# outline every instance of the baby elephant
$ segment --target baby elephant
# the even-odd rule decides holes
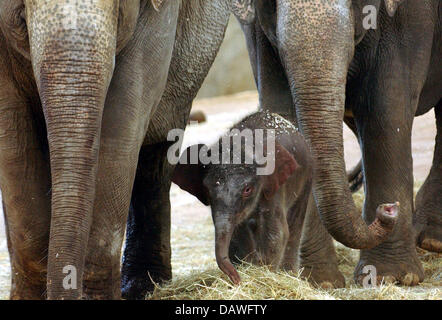
[[[191,146],[183,154],[175,170],[172,180],[182,188],[195,196],[203,203],[211,206],[216,235],[216,259],[219,267],[235,284],[239,283],[240,277],[230,261],[244,260],[277,268],[292,269],[297,267],[298,250],[306,211],[312,186],[313,162],[309,149],[303,137],[291,123],[278,115],[265,112],[257,112],[247,117],[237,124],[216,143],[209,148],[205,145]]]

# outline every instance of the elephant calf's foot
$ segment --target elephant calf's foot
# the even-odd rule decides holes
[[[372,276],[376,276],[376,285],[379,285],[383,283],[393,283],[408,286],[415,286],[424,280],[424,270],[417,256],[416,249],[412,247],[407,254],[402,254],[386,253],[386,251],[380,248],[376,248],[371,250],[362,251],[358,265],[356,267],[354,275],[356,283],[363,285],[369,283],[365,280],[371,279]],[[367,265],[368,267],[364,269]]]
[[[308,266],[303,266],[302,276],[306,278],[311,283],[316,286],[320,288],[327,289],[341,288],[345,287],[345,278],[339,270],[336,264],[324,264],[320,265]]]

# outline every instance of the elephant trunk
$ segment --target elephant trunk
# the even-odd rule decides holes
[[[234,229],[234,225],[230,220],[231,215],[228,215],[220,213],[214,213],[215,235],[215,246],[216,260],[219,267],[231,280],[235,284],[239,284],[240,280],[240,276],[234,267],[229,258],[229,249]]]
[[[48,258],[47,293],[49,299],[81,299],[83,275],[94,202],[102,116],[107,93],[114,67],[116,44],[118,9],[118,0],[92,0],[86,5],[76,1],[53,1],[33,0],[26,3],[33,68],[45,117],[50,156],[52,183],[52,209]]]
[[[361,249],[374,247],[386,240],[395,225],[399,208],[398,204],[382,205],[378,208],[376,220],[367,225],[355,205],[348,187],[343,154],[343,123],[347,74],[354,48],[354,32],[350,6],[352,1],[340,0],[332,0],[324,2],[319,5],[314,1],[298,2],[291,0],[278,0],[278,21],[277,30],[281,56],[287,71],[300,127],[310,147],[316,162],[314,194],[322,221],[333,237],[340,242],[349,247]]]

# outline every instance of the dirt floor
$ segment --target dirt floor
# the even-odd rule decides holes
[[[266,284],[270,291],[263,294],[255,290],[245,291],[247,284],[240,291],[230,290],[228,295],[214,284],[218,281],[227,286],[227,282],[219,279],[221,272],[217,270],[214,255],[213,228],[211,224],[210,208],[203,205],[195,198],[173,185],[171,192],[172,216],[172,257],[174,281],[171,286],[159,289],[153,298],[163,299],[172,298],[190,299],[195,298],[217,299],[222,298],[231,299],[265,299],[269,298],[288,299],[313,298],[324,299],[352,299],[363,298],[360,288],[352,288],[351,277],[352,269],[357,259],[357,252],[340,246],[338,250],[341,270],[345,275],[350,287],[332,292],[316,291],[310,288],[307,294],[289,294],[282,289],[275,291],[271,285]],[[248,114],[256,110],[258,103],[258,98],[256,92],[245,92],[234,96],[197,100],[194,105],[194,110],[202,110],[207,114],[208,122],[199,125],[193,124],[186,129],[184,146],[196,143],[212,143],[230,126]],[[410,291],[406,288],[387,287],[372,292],[364,298],[375,299],[395,298],[400,299],[442,299],[442,255],[429,254],[422,251],[420,255],[427,269],[426,276],[428,280],[422,285]],[[413,130],[413,144],[414,176],[417,184],[423,182],[431,166],[436,131],[435,127],[434,112],[429,113],[416,119]],[[0,299],[7,299],[10,283],[10,271],[2,217],[0,219]],[[356,164],[360,157],[359,147],[351,131],[345,128],[344,133],[346,162],[348,169]],[[299,283],[299,279],[290,275],[279,275],[275,278],[267,273],[265,278],[273,283],[284,280],[284,283]],[[197,280],[209,276],[213,278],[208,285]],[[251,272],[243,271],[245,278]],[[248,284],[253,289],[257,283]],[[362,202],[362,194],[356,195]],[[253,274],[259,272],[252,269]]]

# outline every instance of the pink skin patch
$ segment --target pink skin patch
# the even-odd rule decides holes
[[[400,205],[399,202],[397,202],[393,204],[389,203],[390,204],[383,204],[379,205],[376,211],[376,219],[381,222],[381,223],[386,229],[390,229],[393,228],[393,227],[396,222],[398,218],[400,209]]]
[[[385,205],[383,209],[384,209],[384,213],[392,217],[396,217],[398,214],[398,212],[399,202],[394,203],[396,204],[391,204]]]

